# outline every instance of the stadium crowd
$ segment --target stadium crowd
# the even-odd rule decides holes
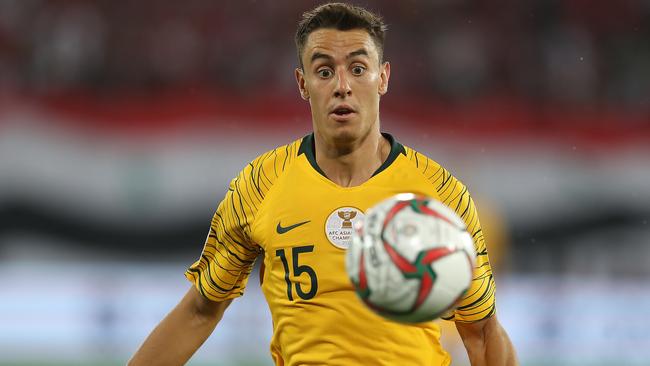
[[[182,2],[145,0],[133,2],[62,0],[8,0],[0,2],[0,93],[46,93],[79,90],[108,93],[125,89],[143,91],[189,87],[224,90],[234,93],[246,93],[253,89],[285,93],[295,93],[291,69],[295,59],[291,35],[296,20],[307,5],[298,1],[212,1],[190,0]],[[476,1],[410,1],[373,1],[368,5],[383,14],[392,30],[387,41],[386,55],[400,75],[391,87],[401,93],[434,95],[448,101],[461,101],[487,95],[515,96],[538,102],[580,104],[615,104],[631,110],[647,110],[650,88],[650,1],[621,0],[613,4],[585,0],[559,1],[526,0]]]

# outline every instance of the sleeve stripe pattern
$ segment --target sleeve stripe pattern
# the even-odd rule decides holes
[[[484,238],[476,208],[467,188],[441,166],[411,149],[408,149],[407,157],[414,165],[433,185],[441,201],[455,211],[466,223],[468,231],[472,236],[477,254],[477,262],[474,272],[474,276],[469,290],[461,300],[457,309],[452,313],[444,315],[442,319],[466,322],[474,322],[490,317],[496,312],[495,299],[495,287]],[[427,159],[426,164],[421,159]]]
[[[203,296],[214,301],[221,301],[242,295],[255,260],[262,250],[252,240],[250,231],[257,211],[273,183],[291,163],[296,147],[300,140],[286,146],[275,149],[260,156],[247,165],[231,182],[225,197],[218,207],[212,219],[209,233],[200,258],[184,274],[196,287]]]

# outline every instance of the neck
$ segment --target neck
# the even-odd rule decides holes
[[[314,133],[316,162],[328,178],[338,185],[345,187],[358,186],[371,178],[374,173],[383,163],[387,158],[390,152],[391,147],[389,142],[385,139],[378,130],[374,130],[362,139],[349,142],[344,142],[328,141],[317,132]]]

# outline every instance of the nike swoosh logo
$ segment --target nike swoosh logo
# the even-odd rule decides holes
[[[279,234],[283,234],[293,229],[310,222],[310,220],[309,220],[307,221],[306,221],[294,224],[286,227],[282,227],[280,222],[278,222],[278,224],[276,228],[277,233]]]

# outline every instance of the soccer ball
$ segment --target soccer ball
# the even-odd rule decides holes
[[[404,193],[384,200],[368,210],[364,220],[356,223],[353,231],[351,243],[346,255],[346,269],[358,295],[365,304],[380,315],[399,322],[414,323],[430,321],[453,309],[468,289],[471,283],[476,254],[471,236],[467,231],[465,223],[454,211],[435,199]]]

